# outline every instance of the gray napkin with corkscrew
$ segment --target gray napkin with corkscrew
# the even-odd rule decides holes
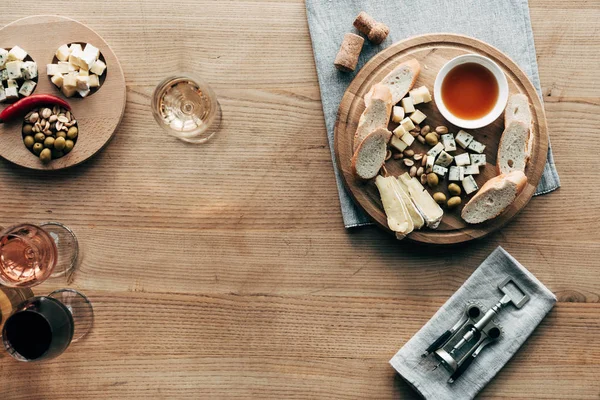
[[[438,32],[458,33],[478,38],[496,47],[511,57],[530,78],[538,92],[542,96],[527,0],[420,0],[402,1],[380,0],[306,0],[307,17],[311,36],[329,142],[340,199],[343,218],[346,228],[370,224],[370,218],[354,204],[344,188],[336,163],[333,145],[334,129],[338,106],[347,87],[361,67],[376,54],[393,43],[415,35]],[[390,26],[390,34],[382,44],[377,46],[366,40],[355,73],[340,72],[332,65],[345,33],[349,32],[358,33],[353,26],[353,21],[360,11],[365,11],[377,20]],[[548,193],[560,187],[559,177],[555,167],[552,152],[549,147],[547,163],[535,195]]]
[[[405,380],[426,399],[445,400],[454,400],[471,399],[485,386],[519,349],[555,304],[556,298],[538,279],[502,248],[498,247],[474,272],[467,280],[446,302],[424,326],[406,343],[389,362]],[[465,311],[467,303],[474,301],[483,305],[486,310],[496,304],[503,294],[496,287],[509,275],[531,298],[520,310],[510,304],[503,308],[494,320],[501,328],[501,337],[494,343],[486,346],[465,372],[452,384],[446,383],[451,374],[442,366],[432,371],[437,362],[432,354],[425,358],[421,357],[426,348],[455,323]]]

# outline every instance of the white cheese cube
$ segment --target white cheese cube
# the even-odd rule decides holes
[[[69,46],[69,52],[71,53],[76,50],[80,51],[81,53],[83,50],[82,45],[78,43],[74,43]]]
[[[61,89],[62,93],[67,97],[69,98],[75,95],[76,91],[76,89],[75,87],[71,88],[66,88],[63,83],[63,87]]]
[[[76,81],[77,89],[80,90],[85,91],[90,89],[89,80],[89,76],[78,76],[76,77]]]
[[[394,147],[401,152],[403,152],[408,146],[404,141],[400,140],[397,136],[393,135],[390,142],[390,145]]]
[[[59,88],[61,88],[63,84],[63,75],[61,74],[55,74],[57,75],[53,75],[51,79],[52,83]]]
[[[18,93],[25,97],[28,96],[32,94],[35,88],[36,84],[34,81],[30,80],[26,80],[21,87]]]
[[[413,104],[416,105],[423,103],[424,101],[423,95],[418,90],[414,89],[409,92],[409,95],[411,99]]]
[[[16,87],[10,87],[5,90],[6,100],[15,100],[19,98],[18,92],[18,88]]]
[[[63,61],[64,62],[68,61],[69,56],[70,54],[70,50],[68,45],[64,44],[65,45],[60,46],[56,52],[55,55],[59,61]]]
[[[473,140],[473,136],[463,130],[461,130],[457,133],[456,138],[456,142],[465,150],[468,146]]]
[[[419,110],[417,110],[410,115],[410,119],[416,124],[420,124],[422,122],[426,119],[426,115]]]
[[[405,114],[404,109],[400,106],[395,106],[393,107],[392,116],[392,121],[396,123],[400,123],[404,118]]]
[[[28,56],[27,52],[18,46],[15,46],[9,51],[7,61],[22,61]]]
[[[468,153],[465,153],[457,155],[454,158],[457,166],[465,166],[470,164],[470,157]]]
[[[448,167],[452,162],[454,158],[451,155],[444,151],[442,151],[437,158],[435,163],[436,165],[440,165],[444,167]]]
[[[473,139],[467,148],[480,154],[484,152],[486,146],[479,142]]]
[[[435,164],[435,157],[433,157],[427,156],[425,171],[425,172],[429,173],[432,172],[433,168],[433,167]]]
[[[90,89],[86,89],[88,90],[78,90],[77,93],[83,98],[87,97],[90,93]]]
[[[98,59],[90,69],[90,73],[91,72],[99,76],[103,75],[106,69],[106,65],[103,61],[99,60]]]
[[[440,142],[439,142],[427,152],[428,158],[431,157],[435,159],[435,157],[443,151],[444,147],[442,143]]]
[[[465,167],[464,168],[464,174],[467,175],[475,175],[479,174],[479,166],[477,165],[469,165]]]
[[[421,86],[421,87],[414,89],[414,92],[418,94],[422,99],[424,104],[432,101],[432,97],[429,90],[426,86]]]
[[[66,62],[59,62],[57,65],[57,72],[62,74],[66,74],[69,73],[70,69],[70,63]]]
[[[25,61],[21,66],[22,76],[23,74],[24,79],[29,80],[35,79],[38,76],[37,65],[35,62],[29,61]]]
[[[407,144],[409,146],[411,146],[413,143],[415,139],[410,133],[405,133],[401,138],[401,140]]]
[[[432,170],[433,172],[434,173],[442,177],[445,177],[448,171],[448,169],[440,165],[434,165]]]
[[[6,96],[5,91],[2,85],[0,85],[0,103],[5,101],[6,100]]]
[[[46,68],[48,77],[49,76],[52,76],[61,74],[60,69],[58,64],[47,64],[47,68]]]
[[[0,85],[1,87],[1,82],[4,81],[8,80],[8,71],[5,69],[0,69]]]
[[[415,111],[415,109],[411,98],[410,97],[406,97],[401,100],[401,104],[406,114],[407,113],[411,113]]]
[[[95,88],[100,86],[99,78],[97,75],[93,74],[89,76],[90,80],[90,88]]]
[[[80,69],[82,70],[78,71],[78,76],[89,76],[89,71],[87,70]]]
[[[79,67],[81,63],[81,58],[83,54],[82,50],[78,49],[74,49],[71,53],[68,60],[69,64],[73,65],[75,67]]]
[[[413,121],[409,118],[407,117],[402,120],[401,123],[400,123],[407,132],[415,128]]]
[[[444,146],[445,151],[449,152],[450,151],[456,151],[456,144],[454,139],[454,135],[452,133],[448,133],[448,134],[441,135],[441,140]]]
[[[17,90],[19,86],[16,80],[12,79],[8,79],[10,80],[7,80],[7,87],[10,88],[17,88]]]
[[[462,181],[462,185],[466,194],[470,194],[478,190],[479,189],[475,180],[472,175],[470,175],[465,177]]]
[[[22,62],[20,61],[10,61],[6,63],[6,71],[7,69],[9,79],[20,79],[23,77],[21,69]]]
[[[77,83],[76,76],[75,76],[68,74],[63,76],[63,83],[62,88],[65,90],[73,90],[73,93],[77,87]]]
[[[0,48],[0,68],[4,67],[4,66],[8,60],[8,56],[9,52],[5,49],[4,48]]]
[[[449,169],[448,177],[450,181],[462,181],[463,178],[464,180],[464,175],[461,179],[460,172],[460,168],[462,168],[463,167],[451,166]]]
[[[92,56],[94,59],[95,60],[99,58],[100,53],[99,49],[94,46],[93,45],[88,43],[85,47],[83,51],[83,54]]]
[[[486,155],[484,154],[470,154],[470,160],[472,165],[483,166],[487,165],[486,164]]]
[[[95,63],[97,59],[97,57],[91,54],[87,54],[84,52],[80,58],[80,65],[82,69],[88,70],[92,68],[92,67]]]
[[[399,138],[400,138],[405,134],[409,132],[401,125],[400,125],[392,132]],[[97,77],[96,75],[92,75],[92,76],[96,76]]]

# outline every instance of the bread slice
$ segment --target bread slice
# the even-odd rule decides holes
[[[503,174],[495,177],[486,182],[475,196],[464,206],[461,216],[468,223],[473,224],[477,224],[496,217],[502,213],[516,198],[523,189],[528,179],[522,171],[514,171],[507,174]]]
[[[355,151],[358,147],[367,136],[377,128],[387,128],[390,117],[392,108],[392,96],[390,91],[386,86],[377,84],[372,87],[373,94],[371,103],[365,108],[360,118],[354,140],[354,149]]]
[[[394,176],[385,177],[378,175],[375,182],[380,194],[383,207],[386,214],[388,227],[395,233],[397,238],[401,239],[414,230],[414,224],[409,214],[401,194],[398,190],[397,180]]]
[[[532,122],[532,118],[529,103],[528,97],[524,94],[519,93],[510,96],[507,103],[504,116],[505,126],[508,126],[512,121],[516,120],[521,122],[528,126],[530,126]]]
[[[352,171],[355,176],[360,179],[367,180],[375,177],[378,173],[384,163],[387,149],[387,143],[393,133],[384,128],[378,128],[368,135],[361,143],[352,157],[351,164]]]
[[[406,95],[413,86],[420,72],[420,63],[415,59],[409,59],[409,60],[399,65],[381,80],[379,83],[388,87],[392,94],[392,104],[395,105]],[[368,106],[372,100],[374,92],[373,93],[373,87],[364,97],[365,104]]]
[[[512,120],[506,127],[500,140],[497,156],[497,169],[500,174],[506,174],[515,171],[524,171],[529,158],[527,150],[529,139],[531,132],[530,128],[522,122],[517,120]]]

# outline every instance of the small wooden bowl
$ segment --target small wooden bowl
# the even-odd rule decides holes
[[[100,151],[111,139],[124,114],[126,102],[126,85],[123,71],[117,58],[106,42],[95,32],[88,27],[72,19],[56,16],[42,15],[23,18],[0,29],[0,47],[9,48],[18,45],[27,51],[38,64],[38,75],[45,74],[45,65],[51,63],[59,46],[72,42],[90,43],[99,48],[107,64],[106,78],[100,90],[92,96],[85,98],[73,98],[67,99],[78,122],[79,136],[76,144],[71,152],[62,157],[44,164],[24,146],[21,132],[23,119],[21,118],[0,125],[0,156],[22,167],[39,170],[59,170],[82,163]],[[40,76],[35,94],[52,94],[64,98],[59,89],[48,79]],[[0,110],[5,108],[7,104],[0,104]]]

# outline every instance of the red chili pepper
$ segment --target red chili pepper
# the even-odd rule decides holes
[[[23,116],[31,109],[44,105],[58,105],[70,111],[71,109],[70,105],[64,100],[56,96],[45,94],[39,94],[26,97],[9,106],[0,113],[0,123],[6,122],[19,116]]]

